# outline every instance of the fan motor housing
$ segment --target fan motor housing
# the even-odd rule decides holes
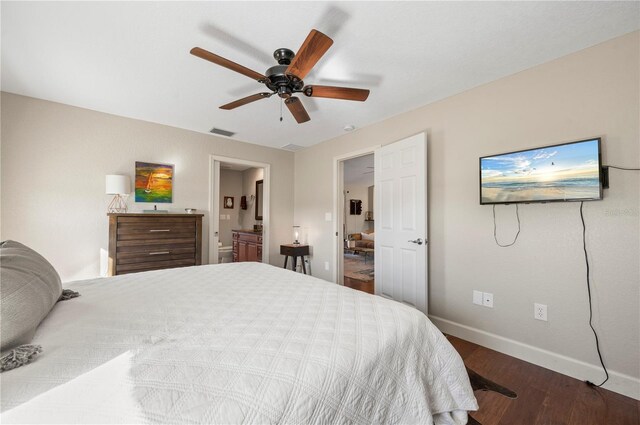
[[[265,85],[271,90],[275,92],[282,98],[288,98],[293,93],[301,90],[304,85],[303,81],[294,76],[290,76],[285,73],[288,67],[287,63],[271,67],[266,71],[267,81],[265,81]],[[277,52],[281,50],[289,50],[287,49],[278,49],[274,55],[275,58]]]

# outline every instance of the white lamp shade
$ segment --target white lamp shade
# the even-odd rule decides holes
[[[129,176],[123,175],[106,175],[106,194],[119,194],[121,195],[130,193],[130,181]]]

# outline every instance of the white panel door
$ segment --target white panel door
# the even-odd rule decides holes
[[[375,294],[407,304],[427,314],[427,245],[426,184],[426,135],[422,133],[382,147],[376,151],[375,160],[375,222]]]

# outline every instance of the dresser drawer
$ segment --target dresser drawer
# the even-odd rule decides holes
[[[186,217],[177,217],[161,215],[154,215],[144,214],[144,217],[140,216],[136,217],[130,216],[121,216],[117,218],[118,226],[129,225],[143,224],[144,225],[150,224],[157,225],[171,223],[194,223],[195,225],[197,215]]]
[[[118,240],[139,239],[152,239],[165,238],[188,237],[192,238],[196,233],[196,226],[192,225],[186,225],[182,226],[158,226],[136,227],[122,227],[118,228]]]
[[[257,234],[240,233],[238,238],[235,239],[237,240],[252,243],[261,244],[262,242],[262,236],[258,234]]]
[[[128,256],[143,255],[159,255],[157,254],[151,254],[159,251],[169,251],[172,253],[185,253],[187,252],[196,253],[196,248],[193,241],[187,241],[189,242],[177,243],[146,243],[134,245],[123,245],[122,243],[118,244],[116,251],[116,256],[119,258],[124,258]],[[152,241],[155,242],[167,242],[165,241]]]
[[[157,247],[144,247],[144,250],[132,251],[121,251],[116,254],[118,265],[137,263],[171,260],[195,259],[195,246],[178,248],[179,247],[173,246]]]
[[[119,219],[117,234],[117,241],[144,239],[165,239],[188,238],[194,238],[196,231],[196,223],[192,220],[147,222],[126,221],[121,224]]]
[[[195,244],[193,235],[192,237],[166,238],[149,238],[143,239],[121,240],[117,241],[118,248],[122,247],[139,246],[153,245],[154,246],[158,245],[173,244]]]
[[[197,265],[201,264],[202,226],[202,214],[175,214],[161,215],[131,213],[133,214],[109,214],[109,274],[113,275],[144,271]]]

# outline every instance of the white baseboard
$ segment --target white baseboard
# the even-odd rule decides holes
[[[597,381],[603,374],[601,367],[562,355],[465,325],[435,316],[429,315],[430,320],[443,332],[494,350],[580,380],[588,379]],[[640,401],[640,379],[624,374],[609,370],[609,379],[603,387],[607,389],[635,399]]]

